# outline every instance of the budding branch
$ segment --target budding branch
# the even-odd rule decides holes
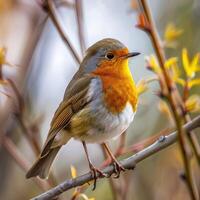
[[[161,136],[152,144],[135,154],[127,158],[120,161],[124,168],[127,169],[134,169],[135,165],[146,158],[160,151],[173,144],[177,141],[177,131],[176,131],[166,136]],[[32,200],[48,200],[52,199],[56,197],[62,193],[70,189],[75,187],[80,186],[93,180],[93,177],[91,173],[88,173],[83,175],[76,178],[67,180],[63,182],[57,186],[36,197],[32,198]],[[188,134],[190,134],[190,131],[199,127],[200,127],[200,114],[198,117],[194,118],[194,119],[183,126],[183,130]],[[113,165],[108,165],[110,166],[105,167],[102,171],[107,174],[110,175],[114,174],[115,170]],[[99,173],[96,177],[101,178]]]

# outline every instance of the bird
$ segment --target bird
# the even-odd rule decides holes
[[[101,170],[93,165],[91,161],[87,147],[87,143],[93,143],[102,144],[114,164],[117,175],[119,175],[120,171],[125,170],[118,160],[115,157],[109,148],[107,144],[108,141],[121,135],[129,126],[133,120],[137,109],[138,101],[138,97],[136,85],[129,67],[128,59],[141,54],[137,52],[129,52],[128,48],[123,43],[118,40],[110,38],[106,38],[97,42],[87,49],[79,68],[66,88],[63,100],[58,107],[52,119],[49,132],[41,152],[39,156],[33,165],[26,174],[26,178],[38,176],[41,178],[47,178],[49,174],[50,168],[60,148],[73,138],[82,142],[86,155],[90,170],[94,178],[94,189],[96,186],[97,172],[102,176],[106,176]]]

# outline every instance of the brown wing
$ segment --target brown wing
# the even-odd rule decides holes
[[[86,76],[76,81],[77,82],[65,91],[65,95],[63,100],[56,111],[52,120],[50,129],[43,149],[41,155],[42,156],[46,155],[46,154],[50,149],[55,137],[58,132],[69,125],[70,120],[73,115],[79,111],[86,105],[90,102],[90,99],[86,98],[86,95],[89,88],[90,83],[93,78],[92,76]]]

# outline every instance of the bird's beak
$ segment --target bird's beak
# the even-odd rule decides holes
[[[138,52],[131,52],[127,54],[122,57],[126,59],[128,58],[140,55],[140,53]]]

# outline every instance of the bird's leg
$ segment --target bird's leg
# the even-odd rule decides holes
[[[115,178],[119,178],[120,174],[121,171],[125,171],[125,169],[118,161],[115,157],[106,143],[101,144],[103,145],[103,146],[106,150],[108,154],[113,162],[113,163],[115,170],[116,175]]]
[[[94,166],[91,161],[89,155],[86,144],[83,140],[82,142],[86,155],[89,165],[89,167],[93,176],[94,180],[93,190],[95,190],[96,187],[97,177],[98,179],[97,175],[99,172],[101,178],[102,177],[107,177],[107,174],[104,173],[99,169]]]

